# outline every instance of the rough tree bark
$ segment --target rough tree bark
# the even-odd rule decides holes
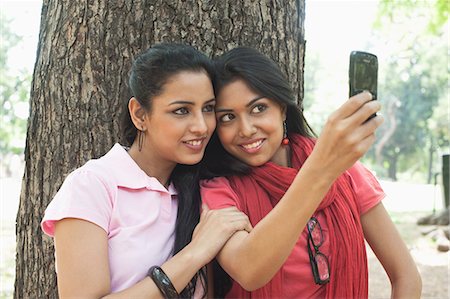
[[[191,0],[118,1],[99,0],[95,1],[43,0],[39,42],[31,92],[31,112],[29,117],[25,155],[26,164],[17,219],[16,234],[17,238],[15,298],[57,298],[53,243],[51,239],[43,235],[39,227],[44,210],[69,172],[92,158],[101,156],[118,140],[119,118],[130,95],[126,85],[132,57],[156,42],[171,41],[188,43],[213,56],[238,45],[252,46],[269,55],[279,62],[292,83],[299,100],[303,96],[304,36],[305,0],[290,1],[278,0],[248,1],[220,0]]]

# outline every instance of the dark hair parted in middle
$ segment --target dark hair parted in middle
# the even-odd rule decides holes
[[[262,96],[274,101],[286,108],[286,119],[287,133],[297,133],[304,136],[312,137],[314,135],[295,99],[291,86],[279,67],[275,62],[255,49],[246,47],[238,47],[227,52],[218,58],[214,63],[215,69],[215,75],[213,81],[214,90],[216,95],[227,85],[237,80],[242,80],[253,90]],[[216,133],[215,132],[206,150],[204,159],[205,165],[204,170],[202,174],[203,178],[210,178],[216,176],[243,175],[248,173],[250,169],[249,166],[235,158],[225,151]]]

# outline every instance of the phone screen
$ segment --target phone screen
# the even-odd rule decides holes
[[[377,93],[377,78],[378,66],[377,57],[370,53],[357,51],[353,51],[350,56],[349,82],[350,84],[350,97],[365,90],[371,92],[376,99]]]
[[[366,58],[362,58],[355,61],[355,67],[354,71],[355,71],[354,77],[359,79],[354,81],[354,86],[356,90],[362,90],[375,91],[377,88],[377,79],[376,77],[377,69],[376,65]]]

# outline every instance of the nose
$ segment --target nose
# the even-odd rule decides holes
[[[199,113],[199,114],[195,116],[192,123],[190,127],[190,131],[198,135],[204,135],[207,133],[208,129],[208,127],[204,116],[203,113]]]
[[[256,127],[254,125],[251,121],[246,118],[242,118],[240,122],[239,135],[240,137],[245,138],[249,138],[253,136],[257,131]]]

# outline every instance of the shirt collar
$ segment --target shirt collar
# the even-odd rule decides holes
[[[117,142],[106,155],[101,158],[105,160],[107,165],[111,166],[110,170],[112,175],[114,176],[118,186],[133,189],[138,189],[147,188],[145,189],[169,193],[171,195],[176,195],[177,193],[172,181],[167,189],[155,178],[147,175],[130,156],[125,148],[119,144]]]

